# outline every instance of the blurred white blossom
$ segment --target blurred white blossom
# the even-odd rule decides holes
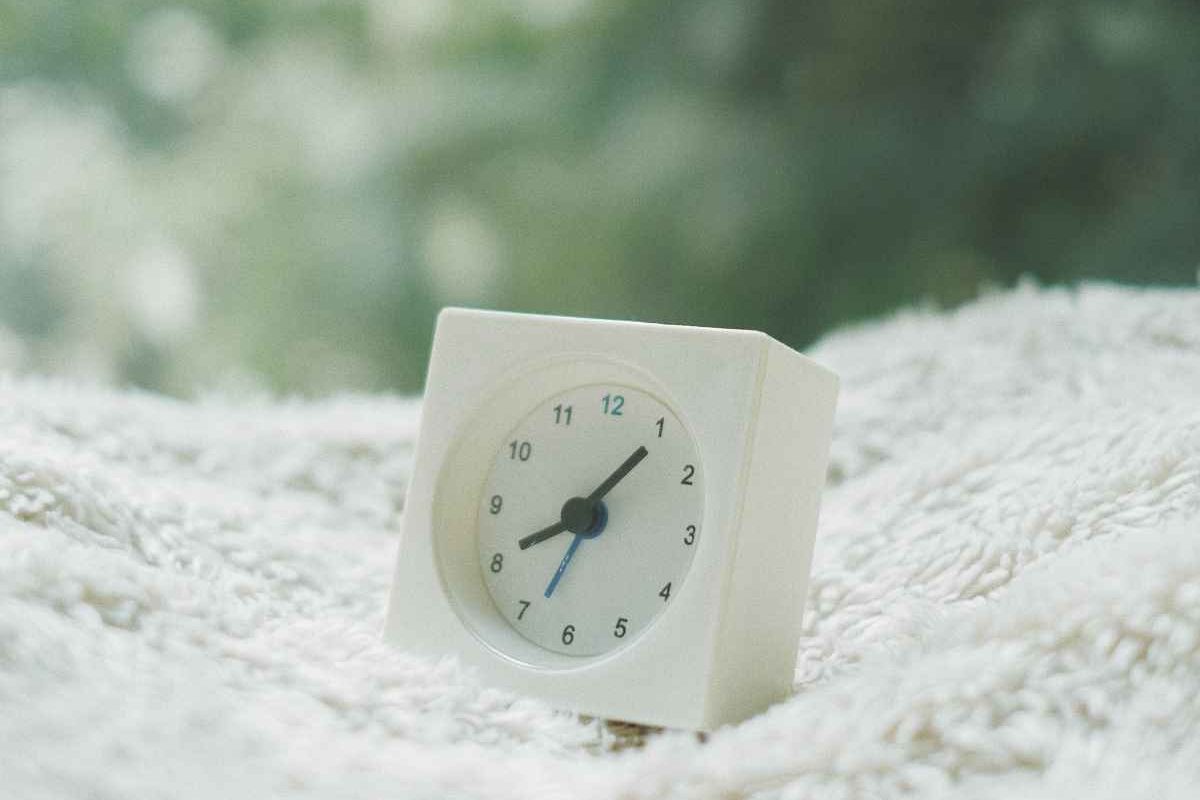
[[[267,149],[295,147],[302,161],[297,164],[325,184],[350,184],[365,177],[389,145],[384,119],[386,107],[371,83],[330,49],[306,42],[290,42],[264,50],[253,58],[247,75],[234,87],[229,124],[239,126],[248,143]]]
[[[196,98],[220,67],[223,59],[223,48],[215,31],[200,14],[190,8],[170,7],[151,11],[133,32],[129,46],[129,66],[135,83],[148,95],[160,101],[172,103],[186,103]]]
[[[164,346],[178,343],[192,333],[198,321],[200,294],[194,267],[189,258],[177,245],[168,241],[154,241],[146,244],[134,254],[125,276],[125,293],[131,316],[138,330],[151,342]]]
[[[425,257],[430,279],[438,299],[447,304],[464,304],[479,303],[493,292],[502,266],[501,245],[495,230],[486,220],[481,211],[460,199],[443,200],[435,207],[428,229],[425,251]]]
[[[135,214],[130,201],[128,166],[115,120],[103,107],[40,83],[28,82],[0,88],[0,243],[7,251],[29,257],[36,251],[62,252],[69,240],[104,227],[125,226]]]

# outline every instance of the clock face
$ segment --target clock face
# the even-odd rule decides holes
[[[478,556],[485,584],[499,612],[517,632],[540,647],[568,655],[595,657],[636,639],[674,600],[687,574],[702,533],[703,485],[696,443],[671,407],[647,392],[631,385],[587,384],[557,393],[532,408],[504,439],[490,466],[478,508]]]

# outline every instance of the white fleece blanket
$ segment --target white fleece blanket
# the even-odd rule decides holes
[[[193,404],[24,377],[0,381],[0,795],[4,798],[357,798],[746,797],[1195,798],[1200,771],[1200,291],[1140,291],[1092,285],[1073,292],[1020,287],[952,313],[914,312],[828,337],[812,353],[842,374],[842,396],[792,699],[703,741],[683,732],[651,735],[644,747],[616,751],[605,727],[487,687],[453,663],[420,661],[379,643],[419,405],[406,399],[352,397],[316,402],[210,399]]]

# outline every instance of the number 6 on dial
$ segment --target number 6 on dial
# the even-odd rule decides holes
[[[405,506],[404,530],[385,634],[397,646],[432,656],[457,655],[492,682],[589,715],[700,730],[747,717],[788,695],[832,426],[837,383],[834,374],[760,333],[449,309],[440,315],[428,374],[416,462]]]

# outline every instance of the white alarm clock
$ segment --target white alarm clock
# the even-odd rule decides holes
[[[759,332],[448,309],[439,316],[426,385],[420,432],[385,636],[401,648],[432,656],[451,655],[477,668],[483,680],[592,716],[654,725],[705,730],[755,714],[790,693],[838,386],[835,374]]]

